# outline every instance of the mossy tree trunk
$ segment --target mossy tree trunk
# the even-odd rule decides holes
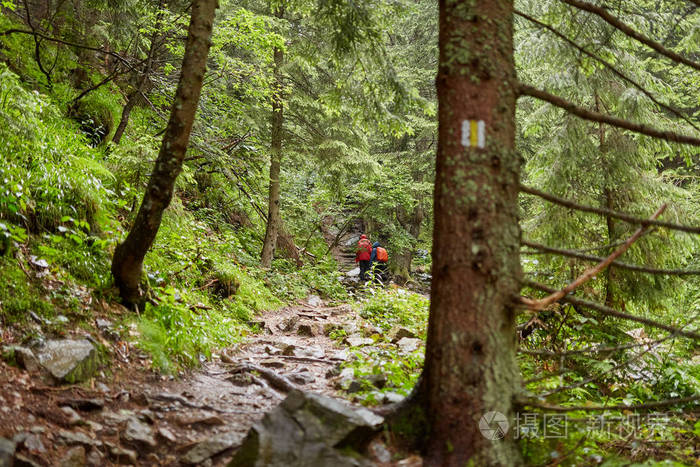
[[[437,80],[439,131],[435,188],[435,223],[433,237],[433,279],[425,364],[421,379],[411,398],[393,420],[396,427],[422,419],[427,426],[424,445],[425,465],[486,466],[497,465],[510,466],[522,463],[511,429],[504,439],[492,441],[480,431],[479,421],[488,412],[495,411],[505,415],[512,428],[514,415],[513,398],[520,385],[519,371],[516,363],[516,340],[514,298],[518,295],[520,285],[518,198],[520,160],[514,149],[516,81],[513,59],[512,28],[513,0],[440,0],[439,65]],[[479,120],[484,131],[479,138]]]
[[[275,82],[276,88],[272,100],[271,131],[271,156],[269,179],[268,213],[266,227],[266,231],[261,256],[261,263],[263,267],[270,268],[276,246],[281,225],[280,204],[280,176],[282,152],[283,124],[282,80],[281,71],[284,61],[284,55],[281,49],[275,48],[274,52],[275,70]],[[278,18],[282,17],[282,11],[278,10],[276,14]]]
[[[146,253],[154,241],[160,225],[163,213],[171,201],[176,180],[181,170],[198,104],[210,46],[213,22],[218,0],[194,0],[192,7],[192,12],[181,73],[165,135],[141,205],[131,230],[125,241],[117,246],[112,263],[112,272],[123,300],[130,304],[138,303],[142,298],[140,284],[143,262]]]

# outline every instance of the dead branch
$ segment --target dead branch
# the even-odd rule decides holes
[[[576,8],[595,14],[612,26],[619,30],[628,36],[649,47],[659,53],[676,62],[680,62],[697,70],[700,70],[700,63],[694,61],[684,57],[666,48],[659,43],[643,35],[624,23],[604,9],[588,2],[577,0],[560,0],[565,3]]]
[[[675,327],[642,317],[622,312],[598,303],[568,295],[562,298],[561,301],[575,305],[595,310],[604,315],[636,322],[652,327],[668,331],[672,333],[677,332],[677,335],[693,339],[700,340],[700,336],[697,332],[681,330]],[[529,280],[524,280],[523,285],[549,293],[553,293],[557,290],[543,284]]]
[[[293,390],[299,390],[298,387],[283,376],[275,373],[265,368],[248,363],[241,363],[234,369],[234,373],[241,372],[255,372],[267,380],[273,388],[279,391],[287,393]]]
[[[617,117],[589,110],[557,96],[525,84],[519,84],[519,94],[532,97],[549,103],[581,118],[589,121],[598,122],[625,129],[648,136],[668,141],[696,146],[700,146],[700,138],[693,137],[669,131],[659,129],[643,124],[636,123]]]
[[[605,208],[599,208],[578,204],[566,199],[558,197],[542,191],[521,184],[519,188],[521,192],[536,196],[556,204],[575,210],[594,213],[599,215],[612,217],[633,224],[654,226],[667,228],[673,230],[677,230],[691,233],[700,234],[700,227],[691,226],[656,220],[640,218],[621,212]]]
[[[569,257],[590,261],[603,262],[605,258],[598,256],[585,254],[574,250],[562,249],[556,248],[525,240],[521,240],[521,244],[547,254],[559,255]],[[622,262],[616,260],[609,265],[633,271],[652,274],[673,275],[677,276],[694,275],[700,275],[700,270],[672,269],[663,269],[655,268]],[[538,254],[538,252],[528,253],[531,254]]]
[[[700,128],[681,112],[668,104],[665,104],[656,99],[651,92],[604,59],[582,47],[559,31],[551,26],[542,22],[531,16],[518,10],[514,10],[515,14],[549,31],[582,53],[598,62],[602,64],[613,73],[636,88],[649,98],[654,103],[670,112],[683,120],[697,130],[700,131]]]
[[[580,286],[587,282],[600,272],[611,264],[614,260],[625,252],[649,227],[648,225],[643,225],[622,245],[606,258],[595,266],[585,271],[576,279],[559,291],[551,294],[543,299],[535,300],[523,297],[521,302],[528,306],[531,310],[538,311],[556,302],[573,291]],[[657,218],[666,209],[667,205],[663,204],[651,217],[652,220]]]
[[[536,399],[522,398],[516,398],[517,405],[543,409],[552,412],[590,411],[625,411],[648,410],[680,405],[700,400],[700,396],[690,396],[690,397],[667,399],[665,400],[634,405],[624,405],[624,404],[608,406],[593,405],[589,406],[563,406],[544,403]]]

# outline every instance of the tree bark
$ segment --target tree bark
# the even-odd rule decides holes
[[[116,247],[111,269],[123,300],[129,304],[138,303],[142,298],[140,283],[143,261],[146,253],[154,241],[160,225],[163,213],[172,199],[175,181],[181,170],[197,108],[206,67],[217,0],[195,0],[193,5],[182,69],[169,120],[160,151],[133,226],[125,241]]]
[[[611,176],[610,172],[609,163],[607,159],[607,147],[605,141],[605,128],[603,124],[598,122],[598,132],[599,148],[602,158],[605,177],[603,192],[605,200],[605,208],[612,210],[614,206],[613,196],[609,180]],[[605,297],[604,302],[605,306],[612,307],[614,302],[613,265],[605,269]],[[607,242],[610,246],[615,242],[614,227],[614,221],[611,216],[607,215],[605,217],[607,233]],[[595,106],[596,113],[601,111],[601,100],[597,92],[594,92]],[[611,247],[607,254],[610,254],[615,248]]]
[[[519,371],[515,360],[516,346],[515,310],[513,300],[520,288],[518,197],[520,160],[514,148],[515,126],[516,79],[513,58],[513,0],[440,0],[439,65],[437,80],[439,130],[435,187],[435,224],[433,236],[433,277],[425,365],[419,384],[394,426],[409,420],[425,420],[428,431],[425,437],[425,465],[447,465],[510,466],[522,463],[513,435],[513,400],[520,383]],[[488,414],[493,411],[503,414],[511,427],[503,440],[488,439],[495,431],[480,431],[480,420],[487,422],[487,428],[497,428]],[[483,121],[484,138],[471,138],[478,121]]]
[[[276,246],[281,223],[280,208],[280,173],[282,153],[283,121],[282,84],[281,70],[284,60],[283,50],[275,48],[274,52],[276,87],[272,100],[271,131],[271,152],[268,211],[266,230],[261,257],[261,263],[264,268],[270,268]],[[282,13],[278,10],[276,16],[282,18]]]

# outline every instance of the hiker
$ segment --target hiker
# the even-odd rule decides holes
[[[355,262],[358,263],[359,261],[360,271],[360,280],[365,281],[367,272],[370,268],[370,260],[372,251],[372,247],[370,242],[366,235],[362,234],[358,242],[356,255]]]
[[[370,263],[373,267],[374,274],[377,274],[382,282],[386,281],[387,277],[388,265],[388,255],[387,250],[380,245],[380,242],[376,241],[372,246],[372,251],[370,259]]]

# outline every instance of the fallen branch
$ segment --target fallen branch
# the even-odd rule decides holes
[[[625,129],[648,136],[672,142],[687,144],[695,146],[700,146],[700,138],[684,135],[670,131],[662,130],[643,124],[633,122],[613,116],[589,110],[579,106],[558,96],[525,84],[520,84],[518,88],[520,95],[529,96],[549,103],[581,118],[589,121],[598,122]]]
[[[605,258],[593,255],[584,254],[574,250],[562,249],[556,248],[525,240],[521,240],[521,244],[529,247],[544,253],[564,256],[576,258],[588,261],[593,261],[600,262],[605,260]],[[652,274],[657,274],[681,276],[690,275],[700,275],[700,270],[672,269],[660,269],[617,261],[613,261],[610,265],[623,269]],[[537,252],[528,254],[539,254]]]
[[[684,57],[666,48],[658,42],[648,38],[635,30],[602,8],[587,2],[576,0],[560,0],[565,3],[576,8],[595,14],[612,26],[619,30],[628,36],[649,47],[659,53],[676,62],[680,62],[697,70],[700,70],[700,63],[694,61]]]
[[[575,305],[595,310],[604,315],[636,322],[652,327],[665,330],[678,335],[693,339],[700,340],[700,336],[697,332],[681,330],[675,327],[668,325],[646,318],[625,313],[595,302],[589,301],[569,295],[562,298],[561,301]],[[556,290],[543,284],[534,281],[524,280],[523,285],[550,293],[556,292]]]
[[[556,204],[575,210],[594,213],[599,215],[612,217],[632,224],[656,226],[691,233],[700,234],[700,227],[691,226],[655,220],[646,219],[637,217],[621,212],[605,208],[598,208],[579,204],[574,202],[521,184],[519,188],[521,192],[536,196]]]
[[[560,300],[580,286],[587,282],[600,272],[611,264],[615,259],[623,254],[649,227],[648,225],[642,225],[627,241],[606,258],[595,266],[585,271],[576,279],[562,289],[542,299],[535,300],[524,297],[520,300],[532,310],[538,311]],[[664,204],[650,217],[653,220],[659,217],[668,205]]]
[[[241,363],[233,371],[234,373],[247,372],[255,372],[264,378],[269,382],[270,386],[279,391],[286,393],[296,389],[299,390],[297,386],[289,381],[288,379],[265,368],[248,363]]]

